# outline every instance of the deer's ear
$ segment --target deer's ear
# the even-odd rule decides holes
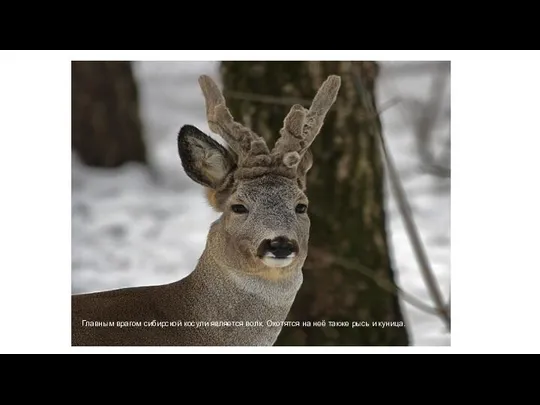
[[[184,170],[189,177],[196,182],[204,186],[214,189],[218,188],[223,182],[229,172],[233,169],[235,165],[233,157],[229,151],[213,139],[205,134],[196,127],[190,125],[186,125],[181,128],[178,137],[178,146],[179,154]]]

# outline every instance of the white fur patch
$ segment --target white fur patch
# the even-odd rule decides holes
[[[277,258],[271,253],[267,253],[262,259],[263,263],[267,266],[269,267],[278,268],[285,267],[291,264],[296,256],[294,252],[285,258]]]

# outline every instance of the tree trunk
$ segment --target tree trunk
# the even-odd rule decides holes
[[[379,137],[381,124],[376,114],[374,88],[379,66],[373,62],[222,62],[221,69],[225,96],[234,118],[249,126],[272,145],[292,104],[298,102],[308,107],[318,88],[330,73],[342,76],[342,86],[335,105],[327,116],[324,126],[312,146],[314,164],[308,175],[307,192],[310,202],[311,233],[308,258],[304,267],[304,282],[289,315],[289,320],[310,321],[312,326],[284,328],[276,345],[409,345],[409,340],[397,296],[380,285],[393,283],[394,277],[390,262],[386,231],[383,189],[383,168]],[[362,90],[360,98],[351,73],[354,69],[359,74]],[[348,321],[348,327],[331,326],[330,321]],[[325,320],[325,327],[313,324]]]
[[[83,163],[90,166],[110,168],[119,166],[127,162],[137,162],[146,163],[146,151],[143,139],[141,122],[139,114],[139,104],[137,87],[130,62],[91,62],[73,61],[72,66],[72,149],[76,151]]]

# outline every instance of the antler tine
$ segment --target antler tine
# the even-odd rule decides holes
[[[336,75],[330,75],[321,86],[314,98],[309,111],[297,104],[292,106],[291,110],[285,118],[283,127],[280,131],[281,136],[276,143],[273,152],[275,154],[285,154],[288,152],[297,152],[299,157],[304,154],[320,131],[325,119],[326,115],[335,101],[341,84],[341,78]],[[285,162],[287,166],[291,165]],[[296,161],[300,159],[292,159]]]
[[[325,117],[335,101],[341,85],[341,78],[336,75],[330,75],[327,79],[321,86],[313,100],[311,107],[307,113],[305,125],[303,129],[303,135],[305,142],[304,148],[307,149],[311,144],[320,131],[324,122]]]
[[[292,106],[290,111],[285,118],[283,122],[283,126],[280,131],[280,137],[278,138],[272,151],[274,155],[278,155],[293,151],[299,152],[303,147],[303,129],[305,124],[306,116],[308,112],[305,108],[298,104]]]
[[[235,122],[230,112],[226,106],[225,98],[216,83],[208,75],[201,75],[199,78],[199,84],[205,99],[207,120],[210,130],[222,136],[233,151],[239,156],[247,154],[251,149],[252,141],[265,141],[248,128],[239,123]]]

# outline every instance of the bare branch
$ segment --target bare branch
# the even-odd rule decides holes
[[[424,168],[425,171],[436,176],[440,177],[449,178],[451,177],[450,160],[450,142],[451,144],[450,135],[450,130],[449,132],[443,150],[438,157],[434,158],[432,163]]]
[[[438,119],[441,117],[445,91],[449,80],[449,62],[441,62],[439,63],[430,63],[430,72],[435,78],[431,81],[430,92],[430,97],[427,103],[421,103],[418,101],[411,103],[415,108],[401,108],[400,113],[403,121],[415,129],[415,135],[414,139],[421,162],[422,170],[428,173],[441,177],[450,177],[450,169],[445,170],[445,165],[438,162],[433,149],[433,134]],[[394,70],[393,74],[386,72],[386,76],[390,76],[400,74],[399,70]],[[385,71],[389,68],[385,65]]]
[[[435,77],[432,81],[430,91],[430,99],[422,111],[418,121],[416,123],[416,141],[419,154],[425,165],[434,164],[434,155],[432,149],[432,141],[434,128],[440,113],[448,80],[447,72],[445,66],[441,65],[437,71]]]
[[[433,163],[426,166],[424,166],[424,171],[438,177],[449,178],[451,177],[451,169],[447,167],[445,167],[435,163]]]
[[[384,159],[388,170],[390,183],[403,219],[408,236],[412,244],[414,253],[419,264],[421,272],[429,292],[436,307],[447,327],[450,331],[451,320],[443,301],[442,295],[422,243],[418,230],[414,221],[412,211],[410,207],[403,187],[396,169],[391,155],[387,148],[384,136],[381,131],[378,130]],[[358,73],[354,72],[354,81],[360,98],[363,94],[362,84]]]
[[[450,61],[430,61],[426,62],[424,61],[418,62],[409,62],[405,63],[399,62],[395,63],[391,62],[386,62],[380,72],[386,77],[399,75],[402,76],[424,76],[442,68],[448,70],[450,69]]]
[[[368,267],[358,263],[354,263],[337,257],[333,257],[333,262],[342,267],[359,272],[373,280],[378,286],[386,291],[396,295],[400,294],[405,301],[424,312],[434,315],[442,316],[443,315],[438,308],[434,308],[425,303],[411,294],[406,292],[400,287],[388,280],[380,277],[376,277],[374,271]]]
[[[380,106],[376,115],[376,117],[380,116],[381,114],[389,109],[394,106],[402,102],[403,101],[401,97],[394,97],[380,104]]]

